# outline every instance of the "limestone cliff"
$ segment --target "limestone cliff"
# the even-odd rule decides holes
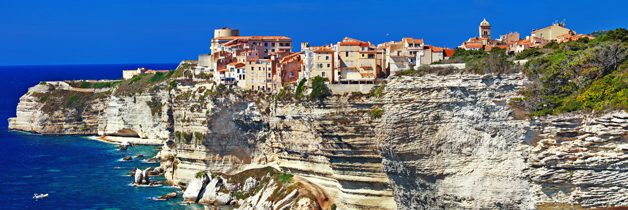
[[[578,113],[535,119],[532,125],[534,147],[528,158],[528,162],[530,169],[530,179],[534,184],[533,191],[538,203],[557,203],[578,204],[584,207],[628,206],[628,113],[620,111],[599,115]]]
[[[122,82],[122,86],[96,89],[73,87],[71,81],[42,83],[31,88],[19,101],[16,118],[9,119],[9,129],[49,134],[116,135],[162,140],[164,144],[160,153],[161,165],[169,182],[191,188],[198,173],[221,174],[224,178],[237,176],[238,194],[244,189],[243,171],[270,166],[293,175],[301,187],[310,186],[326,199],[311,205],[326,206],[334,205],[341,209],[529,209],[549,207],[603,207],[628,205],[627,144],[628,115],[624,110],[600,114],[573,113],[559,116],[530,119],[524,111],[510,105],[513,98],[520,97],[516,91],[527,83],[522,75],[464,75],[401,77],[389,79],[382,94],[373,95],[356,93],[332,96],[320,104],[291,99],[276,101],[274,96],[225,88],[206,81],[189,79],[176,74],[165,80],[143,78]],[[257,208],[257,200],[268,198],[275,190],[259,190],[247,196],[227,194],[248,208]],[[297,199],[292,198],[274,198],[262,206],[295,206]],[[264,185],[278,190],[283,188],[269,182]],[[262,181],[265,174],[257,174],[255,180]],[[207,195],[214,200],[220,196]]]
[[[378,128],[377,135],[384,158],[383,163],[394,190],[394,194],[398,209],[507,209],[582,208],[624,206],[628,204],[627,142],[628,130],[628,114],[623,110],[600,115],[573,113],[550,117],[530,119],[510,103],[517,96],[517,92],[525,83],[526,79],[520,75],[492,76],[466,75],[435,76],[428,75],[421,77],[404,77],[392,80],[388,83],[383,100],[384,114]]]
[[[293,102],[279,103],[270,120],[271,132],[268,142],[273,150],[274,158],[280,167],[307,178],[325,189],[339,209],[396,209],[390,185],[382,164],[382,158],[377,147],[377,140],[375,136],[375,128],[378,122],[370,114],[372,110],[381,105],[376,98],[358,93],[341,96],[336,95],[329,99],[322,105],[314,103],[297,103]]]
[[[16,117],[9,119],[9,129],[25,131],[43,134],[89,135],[96,134],[101,114],[106,106],[106,102],[110,93],[108,89],[97,89],[75,88],[71,86],[66,82],[43,82],[30,88],[28,92],[21,97],[16,112]]]
[[[507,105],[509,99],[517,96],[516,90],[524,85],[525,79],[518,75],[511,75],[500,78],[476,75],[461,75],[439,76],[427,75],[423,77],[404,77],[393,80],[386,86],[382,118],[377,135],[381,145],[385,169],[392,182],[398,209],[451,209],[462,208],[477,209],[481,208],[502,209],[529,209],[534,207],[534,200],[529,196],[531,184],[524,173],[527,167],[525,154],[531,149],[524,144],[529,121],[515,119]]]

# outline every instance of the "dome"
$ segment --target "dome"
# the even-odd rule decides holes
[[[480,26],[490,26],[490,23],[484,18],[482,22],[481,21]]]

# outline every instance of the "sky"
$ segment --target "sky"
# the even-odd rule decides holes
[[[556,21],[565,21],[568,27],[580,33],[587,33],[621,27],[628,28],[628,1],[619,0],[571,1],[544,0],[532,1],[515,1],[480,0],[460,1],[412,0],[393,1],[389,0],[372,0],[350,1],[332,0],[312,1],[264,1],[242,0],[237,1],[163,0],[1,0],[0,5],[0,65],[104,64],[139,63],[176,63],[185,59],[196,59],[198,54],[209,53],[209,47],[214,29],[224,27],[240,29],[242,35],[283,35],[291,37],[296,51],[300,42],[308,41],[311,45],[320,45],[337,42],[346,36],[377,43],[409,37],[423,38],[427,44],[446,47],[455,47],[468,38],[477,35],[479,23],[485,18],[491,23],[493,37],[513,31],[519,32],[522,36],[529,35],[531,30],[547,26]]]

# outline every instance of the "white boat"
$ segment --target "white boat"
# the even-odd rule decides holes
[[[48,197],[49,194],[45,193],[47,194],[39,194],[35,193],[33,197],[33,199],[40,199]]]

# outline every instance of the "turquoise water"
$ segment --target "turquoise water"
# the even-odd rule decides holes
[[[153,146],[135,146],[126,151],[118,151],[115,145],[76,136],[44,136],[8,131],[6,118],[15,116],[15,110],[19,97],[26,92],[27,88],[44,80],[87,79],[115,79],[121,76],[120,70],[124,68],[136,68],[142,66],[153,67],[149,65],[85,65],[83,66],[36,66],[0,67],[0,71],[6,82],[0,83],[0,108],[0,209],[200,209],[204,207],[196,205],[190,206],[180,204],[181,198],[169,201],[154,201],[149,198],[180,190],[169,186],[153,187],[133,187],[128,185],[132,182],[132,177],[128,176],[128,172],[137,167],[142,168],[159,166],[140,161],[153,156],[158,152]],[[135,156],[142,153],[144,158],[126,162],[118,161],[126,155]],[[49,197],[38,200],[32,200],[33,193],[48,193]],[[174,68],[177,64],[158,64],[155,68]],[[163,177],[150,177],[154,180],[163,180]]]

